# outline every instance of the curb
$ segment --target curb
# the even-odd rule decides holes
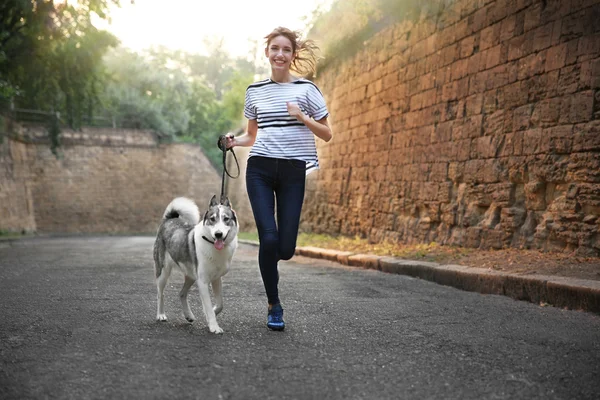
[[[376,270],[381,272],[405,275],[421,279],[467,291],[506,296],[518,300],[574,310],[586,311],[600,314],[600,281],[584,280],[564,277],[540,275],[521,275],[496,271],[480,268],[449,264],[443,265],[438,263],[409,260],[399,258],[356,253],[325,249],[314,247],[297,247],[295,254],[299,256],[329,260],[344,265]],[[240,242],[253,245],[259,245],[256,241],[245,240]]]

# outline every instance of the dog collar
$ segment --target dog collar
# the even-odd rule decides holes
[[[215,242],[210,240],[210,239],[203,235],[202,238],[203,239],[209,243],[214,245]],[[227,235],[226,234],[225,238],[221,239],[224,241],[227,239]]]

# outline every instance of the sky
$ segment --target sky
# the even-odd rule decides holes
[[[333,0],[302,0],[298,1],[280,0],[135,0],[133,5],[129,0],[121,0],[121,8],[111,8],[110,16],[112,21],[109,25],[97,23],[98,27],[110,31],[121,40],[122,45],[136,51],[159,45],[192,53],[206,54],[205,39],[216,42],[223,37],[223,45],[232,57],[247,57],[251,51],[252,43],[264,42],[263,38],[277,26],[284,26],[294,30],[305,30],[313,11],[319,7],[330,7]]]

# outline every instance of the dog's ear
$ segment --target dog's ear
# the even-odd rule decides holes
[[[227,196],[223,195],[222,194],[220,201],[221,205],[225,205],[223,206],[231,208],[231,204]]]
[[[215,195],[214,194],[210,201],[209,207],[213,207],[219,205],[219,203],[217,201],[217,196]]]
[[[237,226],[238,223],[237,216],[237,215],[235,211],[236,210],[231,209],[233,217],[233,219]]]

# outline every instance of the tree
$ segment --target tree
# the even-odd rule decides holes
[[[20,107],[59,111],[66,116],[69,125],[75,127],[80,126],[83,118],[92,114],[97,102],[99,86],[104,78],[101,59],[103,55],[109,48],[118,45],[118,40],[107,32],[96,29],[92,23],[92,15],[96,14],[101,18],[106,18],[108,6],[112,4],[118,4],[118,0],[79,0],[73,5],[67,2],[56,4],[51,0],[5,0],[0,7],[2,25],[0,29],[0,40],[2,44],[0,54],[0,97],[15,97]]]
[[[110,116],[116,118],[120,125],[129,125],[136,128],[150,128],[170,137],[187,133],[190,116],[187,107],[189,97],[191,93],[191,88],[186,75],[178,69],[168,68],[164,58],[155,56],[151,53],[139,54],[123,48],[119,48],[107,54],[104,60],[107,71],[108,77],[102,98],[104,106]]]

